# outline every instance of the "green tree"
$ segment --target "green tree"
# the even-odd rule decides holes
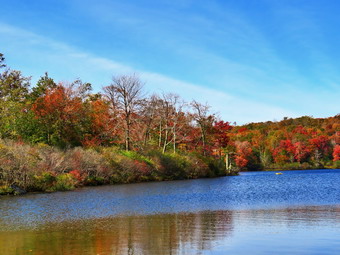
[[[45,75],[40,77],[35,87],[33,87],[31,92],[29,96],[29,99],[33,102],[38,98],[44,95],[47,91],[48,90],[53,89],[57,87],[57,85],[51,77],[49,77],[47,72],[45,72]]]
[[[3,101],[16,101],[23,102],[26,98],[28,94],[30,85],[30,81],[31,77],[24,77],[20,71],[7,69],[8,70],[6,70],[0,74],[0,100]]]
[[[30,77],[24,77],[21,72],[16,70],[7,69],[0,73],[0,137],[13,138],[17,138],[19,134],[18,135],[17,128],[17,121],[20,117],[25,111],[26,98],[29,92],[30,82]],[[0,54],[0,67],[5,67],[3,54]]]
[[[0,68],[6,67],[6,64],[4,63],[5,59],[2,53],[0,53]]]

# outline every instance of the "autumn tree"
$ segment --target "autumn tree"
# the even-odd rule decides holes
[[[177,135],[179,119],[184,103],[180,101],[179,95],[175,94],[170,93],[166,94],[163,94],[162,100],[160,100],[161,106],[161,122],[163,123],[163,127],[160,131],[160,136],[162,135],[162,131],[164,131],[163,146],[162,151],[165,152],[168,145],[172,143],[173,147],[174,154],[176,151]],[[161,137],[159,141],[162,141]]]
[[[230,136],[229,132],[232,128],[232,127],[229,122],[225,122],[221,120],[222,121],[216,121],[213,126],[213,132],[215,147],[217,147],[218,153],[221,158],[222,155],[222,150],[228,146],[230,140]]]
[[[112,79],[112,84],[108,86],[104,89],[107,96],[111,99],[111,103],[121,112],[124,120],[125,136],[125,149],[130,151],[131,147],[131,131],[132,125],[134,121],[134,114],[138,111],[141,104],[141,100],[142,94],[143,84],[137,76],[135,74],[131,75],[114,76]]]
[[[211,128],[215,118],[214,117],[213,115],[209,115],[209,111],[210,107],[206,104],[202,104],[194,100],[191,102],[191,106],[193,110],[193,117],[197,124],[200,130],[201,134],[201,138],[203,150],[203,154],[206,155],[207,143],[207,137],[208,129]]]
[[[146,146],[148,141],[152,140],[152,133],[153,129],[157,129],[157,123],[155,126],[155,122],[160,118],[159,105],[159,98],[155,93],[148,98],[145,99],[141,101],[142,105],[141,110],[141,116],[144,128],[143,136],[143,144],[144,148]]]
[[[305,143],[301,142],[298,142],[294,143],[294,157],[297,162],[300,163],[306,159],[309,156],[310,152],[309,148],[308,147]]]
[[[86,113],[89,123],[88,130],[87,130],[82,143],[84,146],[89,147],[108,144],[115,139],[116,133],[113,132],[115,124],[115,120],[111,118],[110,111],[109,102],[105,100],[99,95],[95,96],[91,96],[89,101],[85,104],[87,105]]]
[[[42,126],[46,137],[44,139],[46,143],[63,147],[67,145],[80,145],[82,140],[84,139],[84,134],[87,129],[86,127],[87,123],[86,108],[84,103],[87,94],[90,89],[89,83],[83,83],[78,80],[67,86],[60,84],[56,87],[47,91],[44,96],[39,97],[32,106],[32,109],[36,117]]]
[[[315,152],[314,153],[314,160],[319,164],[321,159],[328,153],[329,145],[329,140],[327,136],[323,135],[318,135],[313,138],[309,139],[310,147],[311,151]]]
[[[333,155],[333,161],[340,161],[340,145],[338,144],[336,146],[335,144],[335,148],[334,146],[332,157]]]
[[[239,142],[238,140],[236,143],[235,141],[236,150],[235,161],[236,165],[240,168],[244,168],[248,165],[252,151],[251,144],[247,141]]]
[[[291,140],[287,139],[285,140],[281,140],[279,146],[277,146],[273,152],[273,156],[276,163],[293,162],[294,162],[295,149],[293,144]]]

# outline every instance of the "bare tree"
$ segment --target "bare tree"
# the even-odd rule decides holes
[[[178,133],[183,127],[183,126],[182,120],[184,116],[183,109],[184,105],[185,107],[185,102],[176,98],[176,101],[175,101],[173,106],[174,108],[172,121],[173,125],[172,124],[173,142],[173,153],[176,153],[176,146],[178,139]]]
[[[144,145],[145,147],[149,138],[150,140],[150,135],[152,128],[152,126],[157,116],[158,107],[159,98],[157,95],[153,94],[148,98],[142,101],[142,109],[141,113],[145,127],[143,128],[145,129],[144,134]]]
[[[208,127],[212,124],[213,120],[213,115],[209,115],[209,108],[211,107],[206,104],[202,104],[194,100],[190,103],[194,111],[193,117],[194,119],[197,123],[201,131],[201,136],[203,148],[203,152],[205,156],[206,141],[207,139],[207,133]]]
[[[163,94],[162,107],[163,118],[164,122],[164,132],[165,130],[164,138],[163,149],[163,153],[165,153],[167,145],[169,145],[171,141],[171,139],[169,142],[169,134],[171,129],[170,124],[171,119],[174,111],[173,106],[174,102],[175,104],[179,96],[172,94]]]
[[[133,114],[137,112],[140,105],[142,94],[143,84],[137,75],[133,74],[134,75],[130,75],[114,76],[112,79],[112,84],[104,88],[107,96],[110,100],[113,105],[117,108],[117,110],[122,112],[124,120],[125,126],[125,146],[126,150],[131,150],[131,128],[133,121]]]

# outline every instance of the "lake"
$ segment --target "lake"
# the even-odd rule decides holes
[[[0,197],[0,254],[9,255],[33,254],[38,255],[67,254],[71,255],[98,254],[102,255],[111,254],[340,254],[340,170],[306,170],[304,171],[284,171],[282,175],[277,175],[273,172],[246,172],[237,176],[206,179],[120,185],[82,188],[72,192],[60,192],[48,194],[30,194],[18,197]]]

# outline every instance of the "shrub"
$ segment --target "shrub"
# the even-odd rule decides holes
[[[160,175],[164,176],[164,178],[168,180],[175,179],[184,179],[186,176],[186,169],[188,165],[188,163],[184,156],[183,156],[176,154],[172,154],[164,153],[166,154],[158,153],[153,157],[157,157],[157,160],[159,164],[159,168],[157,170],[159,171]]]
[[[85,179],[84,184],[90,186],[95,186],[102,185],[108,182],[102,177],[90,176]]]
[[[126,183],[147,181],[154,180],[154,176],[155,168],[154,162],[148,158],[131,151],[121,151],[114,148],[110,148],[103,150],[103,155],[105,159],[106,159],[110,166],[110,172],[111,174],[110,179],[110,183]]]
[[[71,190],[75,189],[76,184],[76,180],[74,178],[71,174],[67,173],[68,174],[62,174],[57,176],[56,178],[56,182],[54,188],[55,191],[64,191]]]
[[[138,152],[130,151],[120,151],[121,154],[129,158],[136,160],[140,162],[144,162],[149,165],[152,166],[154,165],[154,162],[150,159],[142,155],[137,153]]]
[[[336,160],[338,161],[334,161],[333,166],[335,169],[340,169],[340,160]]]
[[[14,192],[14,191],[11,187],[4,185],[2,186],[0,186],[0,195],[4,195],[13,194]]]
[[[34,173],[39,159],[38,153],[36,149],[24,144],[20,143],[15,143],[11,141],[2,141],[0,151],[0,175],[2,184],[6,184],[8,186],[15,184],[25,189],[32,184],[32,173]]]
[[[33,180],[34,178],[34,181],[32,185],[29,189],[35,191],[40,191],[49,192],[54,191],[56,182],[57,180],[56,176],[50,172],[43,172],[39,175],[34,175]]]
[[[194,154],[176,154],[166,153],[164,154],[159,151],[147,151],[143,154],[132,151],[123,151],[118,148],[114,147],[105,148],[101,147],[86,149],[78,147],[72,149],[62,150],[43,144],[31,145],[9,141],[0,140],[0,194],[9,194],[17,192],[10,187],[17,187],[29,191],[37,191],[50,192],[60,190],[71,190],[80,185],[100,185],[108,183],[125,183],[193,178],[218,176],[225,174],[223,166],[218,161]]]

